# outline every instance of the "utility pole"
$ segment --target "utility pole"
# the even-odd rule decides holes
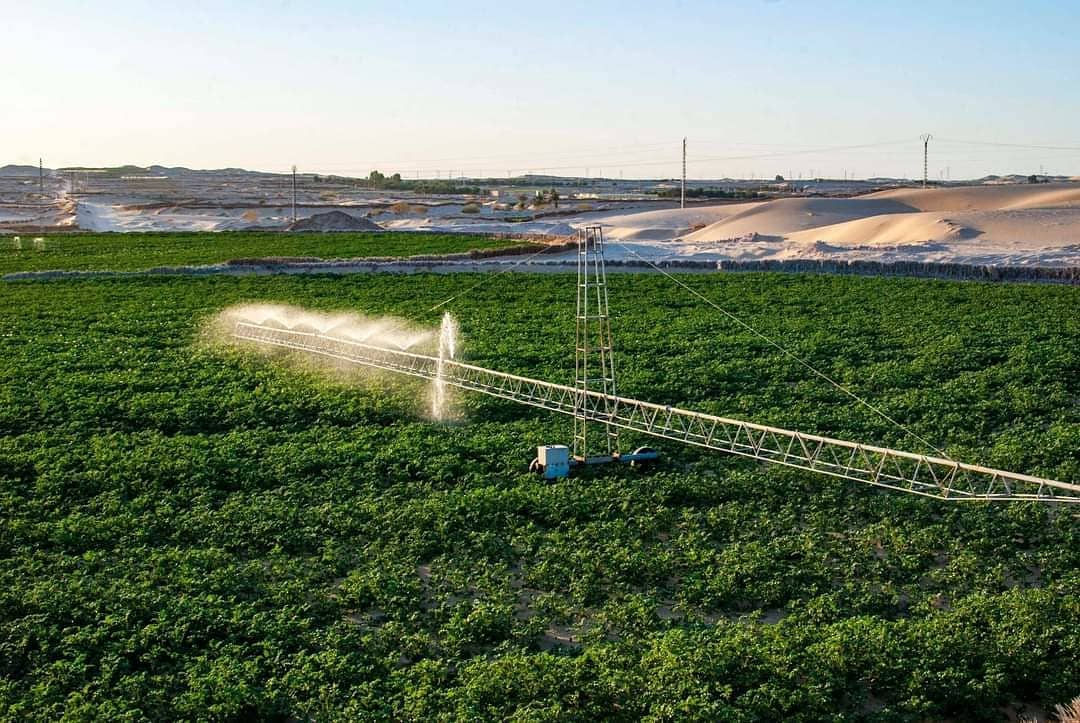
[[[680,208],[685,209],[686,195],[686,157],[687,141],[685,136],[682,143],[682,171],[681,194],[681,199]]]
[[[296,165],[292,165],[292,218],[294,224],[297,220],[297,169]]]
[[[927,187],[928,165],[928,144],[932,137],[931,133],[925,133],[920,137],[924,144],[924,168],[923,181],[922,185],[924,189]]]
[[[39,192],[43,197],[44,193],[43,172],[43,159],[39,157]]]

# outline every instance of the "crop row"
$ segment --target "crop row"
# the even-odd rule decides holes
[[[191,232],[133,233],[75,233],[34,236],[0,236],[0,274],[27,271],[58,270],[132,271],[163,267],[214,264],[235,260],[274,257],[307,257],[325,259],[344,259],[385,256],[396,257],[433,254],[443,254],[511,247],[522,242],[491,237],[454,234],[397,232],[389,233],[353,232],[331,233],[295,233],[234,231],[218,233]]]
[[[603,469],[549,483],[525,473],[535,444],[568,441],[570,421],[484,397],[459,397],[462,421],[440,425],[423,419],[425,389],[418,382],[341,373],[206,344],[201,324],[226,305],[255,300],[396,315],[435,325],[434,303],[469,289],[448,307],[459,319],[467,361],[565,383],[573,369],[573,277],[565,275],[149,278],[0,285],[0,610],[0,719],[406,719],[901,720],[998,718],[1004,705],[1062,703],[1080,691],[1080,530],[1075,510],[1030,504],[952,505],[670,445],[651,470]],[[686,278],[699,290],[958,458],[1074,481],[1080,479],[1080,289],[748,274]],[[619,275],[610,279],[621,394],[837,436],[922,450],[907,434],[811,377],[795,362],[653,275]]]

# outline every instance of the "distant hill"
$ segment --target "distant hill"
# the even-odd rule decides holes
[[[156,164],[145,167],[131,164],[110,167],[70,166],[56,169],[44,168],[46,175],[69,172],[88,172],[117,176],[132,175],[197,176],[219,175],[262,177],[270,176],[281,177],[288,173],[249,170],[235,167],[212,169],[195,169],[183,166],[167,166]],[[502,179],[485,179],[493,184],[549,186],[576,185],[599,182],[620,184],[663,183],[678,184],[678,179],[633,179],[589,178],[543,174],[525,174],[514,178]],[[919,180],[888,177],[845,180],[820,178],[798,180],[787,177],[786,182],[814,186],[821,183],[853,185],[866,184],[887,186],[918,182]],[[991,185],[1028,183],[1031,174],[1012,173],[965,180],[957,179],[943,182],[934,178],[933,185],[980,184]],[[9,164],[0,167],[0,177],[37,177],[38,166],[25,164]],[[688,181],[689,186],[700,186],[710,184],[763,184],[772,182],[766,179],[699,179]],[[1035,174],[1040,183],[1075,182],[1078,178],[1061,175]],[[308,177],[315,172],[308,171],[303,174]],[[345,180],[351,177],[341,176]]]
[[[0,167],[0,176],[37,176],[39,171],[38,166],[28,165],[18,165],[11,164]],[[52,173],[51,169],[43,169],[47,173]]]
[[[226,174],[233,175],[268,175],[264,172],[232,167],[219,169],[194,169],[182,166],[168,167],[160,165],[152,165],[146,171],[157,174],[172,175]]]
[[[1030,182],[1030,177],[1033,175],[1037,178],[1039,183],[1051,183],[1068,182],[1074,179],[1068,176],[1037,174],[1015,174],[999,175],[991,174],[974,180],[974,183],[989,185],[1006,184],[1025,184]]]
[[[112,176],[140,176],[147,175],[170,176],[228,175],[237,176],[255,176],[278,175],[282,174],[270,174],[259,171],[251,171],[239,168],[211,169],[195,169],[179,166],[169,167],[157,164],[144,167],[131,164],[109,167],[71,166],[56,169],[59,173],[76,172],[88,172],[101,175]],[[32,170],[36,174],[36,166]]]

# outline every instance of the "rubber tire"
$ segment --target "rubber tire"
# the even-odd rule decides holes
[[[656,460],[634,460],[630,462],[630,466],[635,469],[643,469],[649,466],[649,465]],[[648,452],[655,452],[654,448],[646,447],[640,447],[633,451],[637,454]]]

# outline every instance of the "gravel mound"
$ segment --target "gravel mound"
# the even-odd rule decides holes
[[[362,231],[383,231],[382,227],[367,218],[360,218],[352,216],[342,211],[337,210],[310,216],[292,223],[287,227],[286,231],[323,232]]]

